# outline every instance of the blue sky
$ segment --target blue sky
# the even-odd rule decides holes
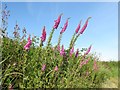
[[[63,35],[62,41],[61,44],[64,44],[66,49],[67,48],[68,48],[70,40],[80,20],[82,19],[82,24],[80,25],[83,25],[88,17],[90,16],[92,17],[90,21],[89,22],[88,26],[84,33],[79,38],[76,43],[75,48],[87,48],[91,43],[93,46],[91,52],[91,53],[95,53],[95,51],[99,57],[100,54],[100,59],[103,60],[118,60],[118,3],[112,2],[110,3],[106,2],[101,3],[93,2],[78,2],[72,3],[68,2],[60,3],[55,2],[57,3],[48,2],[50,3],[44,2],[46,3],[40,2],[35,3],[25,2],[21,2],[17,3],[13,2],[8,2],[7,5],[10,12],[9,22],[8,29],[9,36],[12,36],[11,32],[13,32],[16,21],[16,19],[21,29],[25,26],[28,32],[28,33],[33,34],[40,37],[41,35],[43,26],[46,26],[47,34],[47,38],[54,24],[54,20],[57,19],[58,15],[62,13],[64,13],[63,14],[60,25],[59,26],[57,30],[56,29],[53,37],[52,42],[53,45],[57,44],[58,36],[62,26],[63,26],[65,22],[68,17],[71,17],[70,21],[69,19],[69,24],[67,29]]]

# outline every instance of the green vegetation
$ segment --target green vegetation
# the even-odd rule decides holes
[[[75,42],[77,41],[78,37],[82,35],[86,28],[88,24],[88,20],[92,17],[88,17],[88,18],[79,33],[80,25],[80,23],[78,26],[72,38],[68,49],[64,49],[64,45],[61,45],[60,43],[62,39],[63,34],[67,28],[68,24],[68,18],[65,23],[62,29],[58,38],[58,45],[54,46],[50,43],[53,37],[53,33],[58,30],[55,30],[59,25],[61,18],[62,14],[61,13],[57,20],[55,20],[55,24],[53,27],[48,39],[47,45],[43,44],[46,40],[46,31],[45,26],[44,26],[42,34],[40,38],[34,36],[31,38],[30,34],[27,39],[26,41],[27,33],[27,32],[25,28],[22,30],[22,34],[19,33],[20,29],[17,23],[16,23],[13,34],[15,36],[12,38],[8,37],[6,33],[7,27],[7,22],[5,18],[7,16],[5,13],[5,17],[3,17],[2,21],[3,25],[1,37],[2,43],[0,47],[0,49],[2,56],[2,61],[0,61],[0,65],[2,65],[2,69],[0,71],[1,75],[1,79],[0,83],[2,84],[2,89],[12,89],[25,88],[29,89],[34,88],[99,88],[103,87],[104,84],[105,86],[106,81],[112,78],[116,78],[118,73],[117,68],[118,64],[115,62],[102,62],[98,61],[98,59],[95,55],[90,53],[92,46],[91,44],[89,48],[83,48],[82,50],[76,49],[78,50],[74,51]]]

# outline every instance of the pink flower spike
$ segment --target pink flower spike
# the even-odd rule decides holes
[[[43,64],[42,67],[42,69],[40,70],[45,71],[46,65],[47,64]]]
[[[93,69],[96,70],[98,69],[97,64],[95,59],[94,62]]]
[[[77,49],[75,56],[77,58],[79,53],[79,49]]]
[[[72,47],[72,49],[70,51],[70,55],[71,57],[74,52],[74,47]]]
[[[86,55],[90,52],[92,45],[90,45],[90,46],[86,52],[85,55]]]
[[[58,71],[58,66],[57,66],[53,69],[56,71]]]
[[[24,46],[25,51],[26,50],[29,50],[30,48],[26,46]]]
[[[58,51],[60,51],[60,45],[58,45],[57,48]]]
[[[60,14],[57,20],[54,21],[55,23],[53,27],[55,29],[57,29],[60,23],[61,17],[63,14]]]
[[[29,50],[32,43],[32,40],[31,42],[30,37],[28,37],[28,41],[26,45],[24,47],[25,50]]]
[[[85,63],[83,60],[80,64],[80,69]]]
[[[40,37],[42,42],[44,42],[46,39],[46,33],[45,26],[43,27],[42,36]]]
[[[84,64],[87,64],[89,60],[87,59]]]
[[[86,21],[80,32],[80,34],[82,34],[86,28],[88,24],[88,20],[92,17],[89,17]]]
[[[61,56],[65,55],[64,46],[62,44],[62,50],[61,48],[60,54]]]
[[[66,21],[66,24],[65,22],[64,26],[61,31],[60,34],[64,33],[68,25],[68,19],[70,19],[69,17]]]
[[[82,19],[78,25],[78,28],[77,26],[75,33],[76,31],[76,35],[77,34],[80,28],[81,24],[81,23]]]

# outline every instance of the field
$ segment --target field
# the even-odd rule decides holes
[[[118,62],[116,61],[111,61],[109,62],[102,62],[102,63],[105,67],[106,69],[106,66],[108,70],[109,69],[110,78],[107,80],[105,80],[107,81],[103,83],[102,88],[118,88]]]

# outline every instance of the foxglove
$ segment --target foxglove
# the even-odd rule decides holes
[[[65,55],[64,46],[62,44],[62,49],[60,50],[60,54],[61,56]]]
[[[57,45],[57,50],[60,51],[60,45]]]
[[[88,24],[88,20],[92,17],[89,17],[86,21],[80,32],[80,34],[84,34],[83,33],[86,28]]]
[[[55,23],[53,27],[55,29],[57,29],[60,23],[61,18],[62,14],[60,14],[57,20],[54,21]]]
[[[74,47],[72,47],[72,49],[70,51],[70,55],[71,57],[74,52]]]
[[[79,53],[79,49],[77,49],[75,56],[77,58]]]
[[[79,24],[78,23],[78,28],[77,26],[75,33],[76,31],[76,35],[77,34],[79,30],[81,25],[81,20]]]
[[[42,42],[44,42],[46,39],[46,33],[45,26],[43,27],[42,36],[40,37]]]
[[[32,43],[31,39],[30,41],[30,35],[28,38],[28,42],[27,43],[24,47],[25,50],[29,50]]]
[[[98,69],[97,64],[95,59],[94,62],[93,69],[96,70]]]
[[[92,45],[90,45],[90,46],[86,52],[85,55],[86,55],[90,52]]]
[[[63,28],[62,29],[60,33],[61,35],[64,31],[65,32],[66,29],[68,25],[68,21],[69,17],[66,21],[66,23],[65,23]]]

